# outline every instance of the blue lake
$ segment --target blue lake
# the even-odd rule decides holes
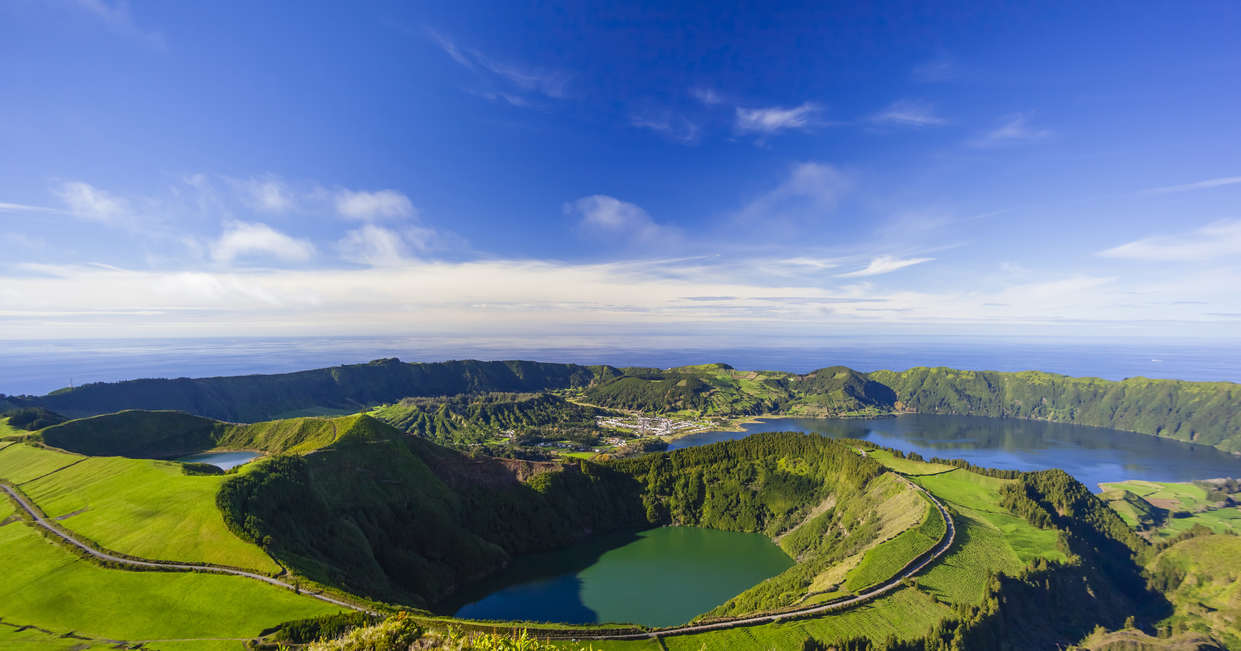
[[[1207,447],[1146,435],[1100,428],[1032,421],[965,416],[919,414],[867,419],[770,418],[746,424],[741,432],[710,432],[695,434],[671,442],[670,450],[741,438],[757,432],[792,431],[823,434],[831,437],[860,439],[923,456],[962,459],[983,467],[1028,471],[1061,468],[1097,492],[1098,483],[1134,479],[1157,481],[1185,481],[1208,478],[1241,476],[1241,458]]]

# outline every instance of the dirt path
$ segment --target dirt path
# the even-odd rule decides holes
[[[280,580],[257,573],[239,569],[207,565],[171,563],[144,559],[133,559],[119,556],[91,547],[43,516],[20,492],[6,484],[0,484],[0,488],[27,514],[32,518],[34,524],[43,528],[58,538],[84,552],[95,559],[118,565],[148,570],[181,572],[194,571],[233,575],[260,581],[329,603],[356,611],[372,614],[378,614],[363,607],[323,594],[302,591],[300,588]]]
[[[557,635],[553,639],[596,640],[635,640],[677,635],[691,634],[800,619],[815,615],[837,612],[860,605],[900,588],[903,580],[913,576],[946,553],[955,540],[955,525],[947,510],[940,501],[924,489],[901,475],[901,479],[928,498],[938,509],[946,524],[945,534],[936,547],[912,561],[890,579],[854,596],[815,606],[786,611],[780,613],[739,618],[702,624],[693,624],[651,631],[637,632],[630,634],[593,635],[587,634],[571,636]]]

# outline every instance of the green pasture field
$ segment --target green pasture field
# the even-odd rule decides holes
[[[1206,490],[1200,486],[1190,483],[1167,483],[1138,480],[1104,483],[1099,486],[1103,491],[1114,490],[1128,490],[1145,499],[1163,499],[1174,500],[1180,503],[1183,510],[1192,510],[1207,505]]]
[[[71,463],[86,458],[81,456],[36,447],[24,444],[6,444],[0,451],[0,478],[19,486],[31,480],[62,468]]]
[[[33,625],[61,634],[71,632],[93,639],[137,640],[223,638],[248,638],[280,622],[338,612],[341,608],[246,578],[200,573],[140,572],[105,568],[83,559],[43,537],[29,524],[14,523],[0,528],[0,577],[0,615],[4,622]],[[33,635],[0,629],[0,644]],[[238,648],[239,642],[229,642],[230,648]],[[221,646],[197,644],[195,648]]]
[[[1100,486],[1107,493],[1118,494],[1122,491],[1129,491],[1156,507],[1166,508],[1174,513],[1152,532],[1152,540],[1168,539],[1187,531],[1198,525],[1204,526],[1217,533],[1241,534],[1241,508],[1235,506],[1227,507],[1217,507],[1207,499],[1207,491],[1201,486],[1191,483],[1169,483],[1132,480],[1121,482],[1105,483]],[[1120,499],[1112,499],[1107,502],[1131,527],[1139,528],[1142,522],[1134,506]],[[1178,512],[1185,517],[1175,517]]]
[[[227,529],[214,497],[228,475],[185,475],[178,463],[114,457],[86,457],[44,450],[24,445],[0,451],[0,477],[14,482],[51,518],[66,516],[59,524],[110,550],[137,557],[176,561],[215,563],[272,573],[281,569],[262,549],[238,538]],[[23,460],[38,470],[21,467]],[[46,475],[31,482],[30,476]]]
[[[1067,562],[1067,557],[1058,548],[1059,532],[1052,530],[1039,529],[1021,518],[1010,513],[1000,506],[999,487],[1012,480],[988,477],[962,469],[957,469],[950,472],[912,478],[917,482],[961,515],[999,532],[1007,546],[1023,565],[1039,557],[1060,562]]]

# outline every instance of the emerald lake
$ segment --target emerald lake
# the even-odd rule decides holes
[[[508,570],[443,609],[462,618],[539,621],[582,624],[625,621],[654,627],[681,624],[793,565],[793,561],[766,536],[688,527],[663,527],[644,531],[599,536],[563,550],[518,558]]]

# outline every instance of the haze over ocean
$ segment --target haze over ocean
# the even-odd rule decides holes
[[[865,372],[881,369],[901,370],[915,366],[946,366],[963,369],[1008,371],[1035,370],[1116,380],[1136,376],[1203,381],[1241,381],[1241,342],[1200,342],[1156,339],[1095,339],[951,337],[830,337],[745,341],[688,337],[622,337],[602,343],[597,340],[536,339],[482,340],[406,337],[246,338],[0,341],[0,394],[43,394],[72,384],[154,377],[172,378],[285,372],[360,362],[396,356],[405,361],[439,361],[451,359],[526,359],[550,362],[666,367],[722,361],[737,368],[805,372],[826,366],[843,365]]]

